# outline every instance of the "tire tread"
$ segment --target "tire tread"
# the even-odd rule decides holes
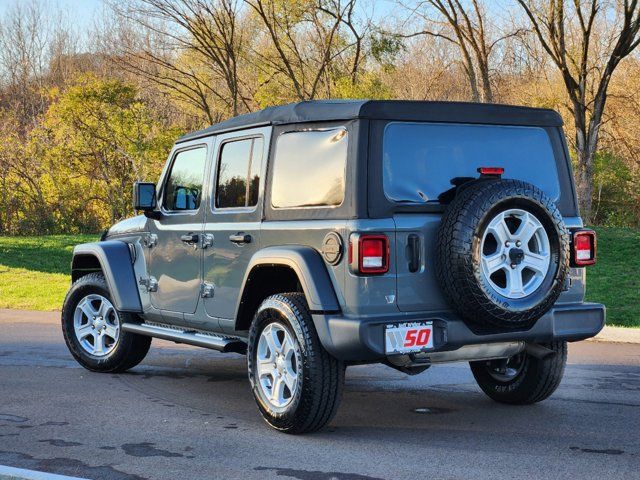
[[[297,319],[305,348],[305,354],[302,362],[306,365],[308,373],[303,380],[303,391],[295,414],[288,416],[286,421],[273,417],[264,408],[256,398],[263,415],[269,424],[279,430],[289,433],[298,434],[318,431],[331,421],[337,411],[342,396],[345,369],[343,364],[328,353],[321,344],[310,314],[305,297],[302,293],[293,292],[272,295],[263,302],[278,302],[287,307]],[[251,363],[252,347],[257,341],[257,328],[253,324],[250,331],[249,342],[248,361]],[[259,309],[254,322],[259,319],[261,309]]]
[[[134,367],[142,361],[149,351],[152,339],[149,337],[121,331],[119,340],[120,344],[112,354],[102,359],[97,360],[84,353],[76,343],[73,331],[73,312],[71,308],[75,309],[75,297],[81,292],[99,289],[108,293],[109,289],[103,273],[95,272],[82,276],[73,283],[65,298],[61,315],[62,330],[64,339],[73,357],[85,368],[92,371],[106,373],[121,373]],[[133,314],[121,312],[117,312],[122,322],[130,318]]]
[[[497,402],[518,405],[524,405],[536,403],[544,400],[551,396],[558,388],[563,377],[567,358],[567,342],[562,341],[540,344],[554,352],[548,356],[540,359],[528,355],[525,360],[526,364],[517,377],[508,383],[501,383],[488,374],[486,362],[470,362],[471,370],[478,384],[485,394]]]

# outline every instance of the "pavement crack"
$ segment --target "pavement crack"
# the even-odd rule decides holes
[[[300,480],[385,480],[383,478],[351,473],[314,471],[296,469],[261,467],[255,467],[254,470],[259,471],[272,471],[277,474],[275,475],[293,478]]]
[[[14,423],[23,423],[28,421],[29,419],[25,417],[14,415],[8,414],[4,414],[0,413],[0,421],[2,421]]]
[[[61,447],[65,447],[78,446],[82,445],[81,443],[70,441],[66,441],[62,439],[45,439],[37,441],[40,443],[47,443],[53,446]]]
[[[627,452],[623,450],[617,449],[602,449],[582,448],[573,446],[569,448],[574,451],[580,451],[586,453],[604,454],[609,455],[621,455]]]

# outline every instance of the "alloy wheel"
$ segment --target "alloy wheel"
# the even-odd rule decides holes
[[[550,242],[544,227],[538,218],[530,212],[519,209],[510,209],[496,215],[489,223],[483,235],[481,246],[481,270],[485,283],[496,292],[504,297],[511,299],[523,298],[533,293],[539,288],[547,274],[551,263]]]
[[[97,294],[90,294],[81,299],[74,311],[74,331],[77,339],[83,349],[88,353],[94,356],[99,357],[107,356],[113,351],[117,344],[120,333],[120,321],[114,306],[107,298]]]
[[[281,323],[275,322],[267,325],[263,330],[259,338],[256,358],[258,382],[263,395],[274,408],[281,409],[289,405],[294,398],[298,388],[298,370],[300,365],[299,354],[295,341],[287,329]]]

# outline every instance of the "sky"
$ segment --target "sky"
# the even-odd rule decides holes
[[[100,13],[104,5],[104,0],[39,0],[39,1],[51,6],[52,10],[59,10],[68,15],[70,21],[82,32],[92,25],[93,19],[95,15]],[[395,7],[390,0],[369,0],[365,3],[372,2],[375,6],[375,13],[377,17],[384,17],[393,13]],[[11,5],[21,2],[28,2],[32,0],[0,0],[0,19]]]
[[[103,7],[103,0],[41,0],[42,3],[48,6],[50,5],[52,10],[59,10],[65,13],[68,17],[69,21],[77,26],[79,30],[84,30],[91,25],[95,14],[100,12]],[[11,5],[18,3],[26,3],[31,0],[0,0],[0,19]]]

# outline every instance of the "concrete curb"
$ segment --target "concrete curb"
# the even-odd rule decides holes
[[[605,342],[640,344],[640,328],[631,328],[621,327],[605,326],[601,332],[597,336],[592,339],[592,341]]]
[[[83,478],[52,474],[47,472],[43,472],[23,469],[0,465],[0,480],[88,480]]]

